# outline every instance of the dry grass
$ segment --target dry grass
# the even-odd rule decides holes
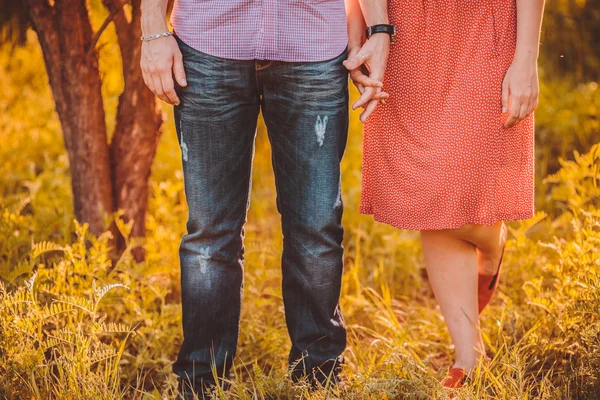
[[[11,399],[172,399],[176,381],[169,371],[181,341],[179,275],[176,251],[186,217],[177,143],[171,125],[164,134],[154,170],[148,222],[147,262],[136,265],[126,252],[113,270],[109,268],[107,237],[94,238],[72,220],[67,162],[60,140],[60,129],[40,62],[39,50],[34,46],[0,54],[0,79],[7,84],[0,95],[0,171],[0,357],[0,397]],[[346,399],[414,399],[449,398],[437,383],[451,362],[452,350],[449,337],[425,277],[416,233],[391,229],[357,213],[360,184],[360,128],[354,114],[344,167],[345,239],[346,256],[342,303],[349,335],[345,373],[349,387],[342,393],[309,392],[304,384],[293,385],[285,374],[289,341],[284,323],[280,266],[281,239],[268,144],[260,126],[254,170],[254,183],[248,228],[245,294],[240,341],[231,392],[215,396],[230,399],[316,399],[338,397]],[[600,237],[599,184],[600,146],[567,164],[544,184],[544,203],[552,217],[540,212],[534,219],[509,225],[511,236],[500,292],[482,318],[483,333],[493,361],[478,370],[473,384],[457,393],[460,399],[600,398]],[[104,89],[107,104],[113,104],[119,89],[119,78],[109,78]]]

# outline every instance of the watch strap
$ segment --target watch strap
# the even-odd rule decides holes
[[[389,35],[391,40],[391,43],[394,43],[394,39],[396,35],[396,28],[394,25],[390,24],[379,24],[368,27],[366,30],[366,37],[369,38],[374,34],[379,33],[385,33]]]

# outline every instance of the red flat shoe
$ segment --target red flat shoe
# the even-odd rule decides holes
[[[465,370],[461,368],[451,368],[448,372],[445,378],[441,381],[441,385],[446,388],[455,389],[461,388],[464,384],[467,378],[467,374]]]
[[[500,272],[502,267],[505,248],[505,246],[502,250],[501,256],[497,271],[495,275],[487,275],[479,274],[478,279],[478,302],[479,314],[488,305],[498,285]]]

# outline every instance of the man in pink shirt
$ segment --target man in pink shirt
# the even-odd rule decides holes
[[[189,207],[188,232],[182,239],[180,252],[184,341],[172,370],[180,377],[184,397],[203,393],[214,384],[227,385],[226,379],[216,383],[214,376],[227,377],[236,353],[243,282],[243,228],[249,203],[251,167],[258,114],[262,111],[271,143],[277,190],[277,205],[282,218],[284,245],[282,260],[283,294],[287,324],[292,344],[289,359],[292,377],[298,379],[306,376],[315,384],[336,383],[346,342],[346,332],[339,304],[343,259],[343,239],[340,164],[345,149],[348,125],[348,73],[343,63],[347,56],[348,35],[344,0],[176,0],[171,18],[176,33],[169,32],[166,20],[166,0],[143,0],[142,67],[146,84],[160,99],[175,105],[175,122],[181,149],[186,195]],[[384,62],[374,57],[371,63],[382,78]],[[379,48],[389,47],[389,35],[378,35]],[[366,49],[362,59],[372,58]]]

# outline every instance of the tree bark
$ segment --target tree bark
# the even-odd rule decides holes
[[[101,80],[98,67],[98,57],[96,52],[88,52],[93,33],[84,0],[60,0],[51,5],[45,0],[28,0],[33,25],[37,33],[42,48],[51,86],[63,132],[64,141],[69,157],[75,216],[78,220],[89,223],[89,231],[97,235],[105,230],[105,215],[113,212],[113,199],[109,161],[109,149],[107,141],[105,117],[101,94]]]
[[[114,187],[114,203],[117,209],[122,210],[125,222],[133,221],[131,238],[144,237],[146,233],[145,218],[149,193],[149,182],[151,167],[156,151],[163,121],[163,117],[156,105],[155,96],[145,85],[139,63],[141,52],[141,26],[140,22],[141,12],[141,0],[133,0],[131,4],[132,8],[130,23],[122,11],[115,16],[115,24],[123,61],[124,90],[119,99],[117,114],[117,122],[110,147],[111,162]],[[118,0],[103,0],[110,12],[120,5]],[[135,259],[140,261],[144,256],[142,247],[132,249]],[[123,250],[125,244],[121,237],[117,241],[118,251]]]
[[[62,0],[51,3],[46,0],[27,0],[33,25],[38,35],[63,132],[65,146],[69,156],[75,216],[80,221],[89,223],[91,233],[98,235],[106,229],[105,219],[108,214],[121,209],[125,222],[133,221],[131,238],[144,237],[146,232],[145,217],[147,208],[151,167],[157,148],[163,117],[156,105],[155,97],[145,86],[139,64],[141,49],[140,0],[131,0],[131,18],[126,17],[121,0],[102,0],[113,16],[123,63],[124,89],[119,98],[115,131],[109,145],[101,92],[102,83],[98,66],[98,54],[93,47],[97,40],[92,29],[85,0]],[[116,255],[124,250],[125,240],[112,226],[115,237]],[[143,261],[144,254],[142,247],[131,250],[137,261]]]

